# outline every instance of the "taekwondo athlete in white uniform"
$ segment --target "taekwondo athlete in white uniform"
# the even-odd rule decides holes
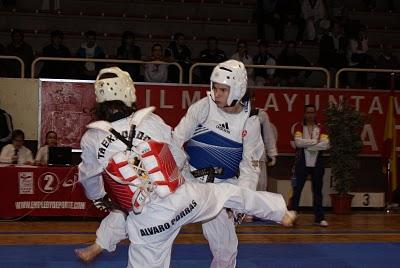
[[[252,113],[247,86],[247,73],[243,63],[235,60],[229,60],[219,64],[214,68],[210,78],[210,87],[211,91],[208,96],[191,105],[186,114],[174,130],[173,135],[179,146],[184,146],[189,158],[191,173],[200,181],[217,185],[223,185],[227,187],[233,184],[248,189],[255,190],[260,176],[260,164],[264,151],[264,145],[261,137],[260,120],[256,113]],[[234,220],[227,211],[222,210],[217,217],[203,224],[203,233],[207,239],[213,255],[212,268],[220,268],[235,267],[238,243]]]
[[[171,128],[158,116],[152,113],[152,107],[136,111],[132,107],[136,100],[134,84],[128,73],[114,67],[101,70],[95,82],[96,105],[96,117],[101,120],[91,123],[81,141],[82,161],[79,167],[79,178],[89,199],[93,200],[98,207],[106,207],[113,210],[102,222],[97,232],[96,244],[102,249],[113,250],[118,242],[126,237],[126,232],[130,241],[128,267],[169,267],[173,242],[182,226],[189,223],[204,221],[215,217],[225,206],[241,212],[255,215],[263,219],[268,219],[279,222],[285,226],[292,226],[295,216],[287,211],[285,202],[282,195],[264,192],[255,192],[235,185],[202,184],[185,179],[181,174],[185,153],[173,143]],[[104,203],[107,192],[112,204]]]

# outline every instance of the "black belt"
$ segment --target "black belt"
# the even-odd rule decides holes
[[[199,169],[192,171],[191,170],[192,175],[196,178],[200,177],[207,176],[206,183],[213,183],[216,175],[219,175],[223,173],[223,168],[213,167],[208,167],[206,168]]]

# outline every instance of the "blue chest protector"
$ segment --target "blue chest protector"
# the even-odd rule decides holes
[[[217,179],[227,179],[238,176],[239,169],[239,165],[242,159],[243,148],[243,144],[229,139],[212,131],[204,126],[200,125],[196,129],[194,135],[186,144],[185,150],[189,156],[189,164],[196,169],[200,169],[212,167],[217,168],[222,168],[222,174],[215,175]]]

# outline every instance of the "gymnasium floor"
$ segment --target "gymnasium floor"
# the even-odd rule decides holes
[[[328,214],[329,228],[323,228],[312,225],[313,216],[309,214],[301,214],[297,226],[293,228],[284,228],[265,222],[256,222],[239,226],[237,231],[240,242],[238,260],[238,267],[248,268],[259,267],[400,267],[400,215],[380,212],[366,213],[356,212],[351,215],[341,216]],[[79,262],[74,255],[73,248],[84,246],[94,240],[96,228],[100,222],[94,221],[34,221],[0,222],[0,267],[126,267],[127,261],[127,242],[122,243],[115,253],[104,253],[90,265]],[[192,268],[209,267],[211,256],[199,224],[192,224],[184,227],[177,239],[173,249],[171,267],[188,267]]]

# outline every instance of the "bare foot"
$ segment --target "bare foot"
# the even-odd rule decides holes
[[[81,261],[89,263],[90,262],[94,260],[103,250],[97,243],[93,243],[93,244],[87,247],[83,248],[76,249],[74,250],[76,255]]]
[[[281,224],[286,227],[290,227],[294,226],[295,222],[297,218],[297,213],[294,211],[287,211],[283,217],[281,221]]]

